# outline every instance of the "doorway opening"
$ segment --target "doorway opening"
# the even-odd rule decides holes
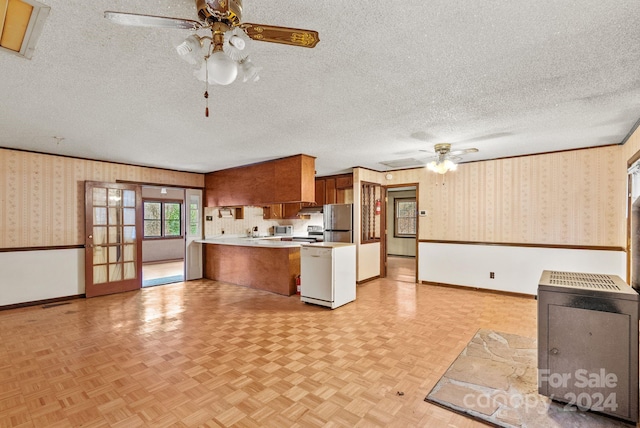
[[[390,280],[417,283],[417,260],[416,256],[417,250],[418,225],[417,214],[417,186],[412,185],[397,187],[387,187],[386,225],[386,277]]]
[[[143,215],[142,270],[142,287],[148,287],[185,281],[185,228],[184,224],[185,212],[185,190],[181,188],[173,188],[150,186],[142,186]]]

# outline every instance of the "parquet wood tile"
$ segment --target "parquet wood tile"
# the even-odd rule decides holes
[[[0,312],[0,427],[226,427],[475,427],[484,425],[423,401],[426,395],[480,327],[532,337],[536,334],[536,302],[532,299],[380,279],[358,286],[356,301],[335,310],[301,303],[296,296],[286,297],[252,289],[206,280],[186,282],[86,300],[74,300],[59,306],[22,308]]]

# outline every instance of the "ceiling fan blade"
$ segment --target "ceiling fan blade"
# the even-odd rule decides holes
[[[478,149],[476,148],[467,148],[469,149],[464,149],[452,151],[449,152],[450,155],[455,156],[461,155],[465,154],[478,152]]]
[[[154,27],[196,30],[202,27],[202,23],[194,20],[147,15],[139,14],[115,12],[111,11],[104,11],[104,17],[116,23],[123,25],[147,27]]]
[[[240,26],[251,39],[261,41],[277,43],[310,48],[314,48],[319,41],[318,31],[299,29],[292,28],[245,23]]]

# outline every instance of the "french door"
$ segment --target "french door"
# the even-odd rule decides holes
[[[141,288],[142,277],[142,201],[140,188],[138,185],[85,181],[85,297],[91,297],[133,290]]]

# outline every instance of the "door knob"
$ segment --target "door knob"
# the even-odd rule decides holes
[[[94,237],[91,235],[89,235],[88,238],[91,239]]]
[[[559,354],[559,350],[556,348],[552,348],[550,351],[551,354],[553,355],[557,355]]]

